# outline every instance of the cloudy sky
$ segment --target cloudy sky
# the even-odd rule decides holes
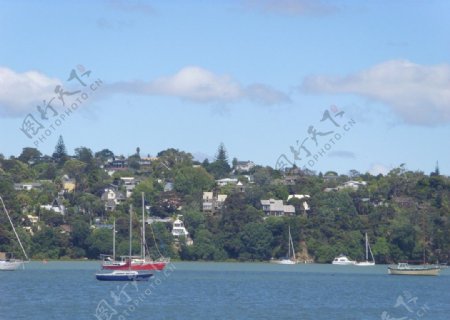
[[[19,155],[23,147],[36,147],[43,153],[52,154],[59,135],[63,136],[70,153],[77,147],[86,146],[95,151],[108,148],[117,154],[130,155],[140,146],[141,154],[152,155],[171,147],[191,152],[199,159],[213,157],[219,144],[224,143],[230,157],[270,166],[295,164],[317,171],[335,170],[345,174],[351,169],[379,174],[405,163],[408,169],[431,172],[439,161],[441,173],[450,174],[450,150],[447,143],[450,131],[450,2],[444,0],[382,1],[245,0],[239,1],[76,1],[0,1],[0,152],[6,156]]]

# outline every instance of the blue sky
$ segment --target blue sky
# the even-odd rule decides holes
[[[97,151],[107,147],[117,154],[132,155],[139,146],[142,154],[155,156],[159,151],[172,147],[193,153],[198,158],[213,157],[220,142],[224,143],[230,157],[274,167],[279,159],[318,171],[334,170],[344,174],[353,169],[363,172],[383,173],[404,163],[409,170],[433,171],[438,160],[441,173],[450,174],[450,152],[446,140],[450,135],[450,1],[314,1],[310,0],[198,1],[5,1],[0,1],[0,152],[6,156],[19,155],[23,147],[37,147],[43,153],[52,154],[59,135],[63,136],[70,153],[77,147],[85,146]],[[86,86],[74,79],[68,81],[72,69]],[[55,90],[58,85],[63,91],[61,98]],[[46,106],[46,113],[40,113],[37,108]],[[327,110],[329,117],[321,121]]]

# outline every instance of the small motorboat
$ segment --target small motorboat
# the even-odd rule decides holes
[[[96,276],[97,280],[104,281],[148,281],[151,276],[152,278],[153,274],[149,272],[140,272],[132,270],[115,270],[111,272],[102,272],[96,273]]]
[[[436,276],[440,274],[441,268],[439,265],[410,265],[407,263],[399,263],[398,265],[390,266],[388,268],[388,273],[392,275],[417,275],[432,276]]]
[[[355,265],[356,263],[356,261],[353,261],[349,259],[349,258],[342,254],[341,255],[335,258],[332,262],[333,265]]]

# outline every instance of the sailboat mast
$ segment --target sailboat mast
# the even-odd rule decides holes
[[[295,251],[292,237],[289,231],[290,240],[291,246],[292,244],[293,259],[296,260]]]
[[[129,271],[131,268],[131,263],[132,257],[131,259],[132,253],[132,205],[130,205],[130,213],[129,230]]]
[[[5,205],[1,196],[0,195],[0,199],[2,203],[3,208],[7,216],[13,230],[20,246],[24,255],[27,260],[29,260],[28,256],[27,255],[19,237],[14,226]]]
[[[145,224],[144,201],[144,192],[141,193],[142,199],[142,231],[141,248],[141,255],[142,259],[145,259]]]
[[[365,235],[365,239],[366,253],[366,261],[368,261],[368,236],[366,231]]]
[[[288,257],[290,260],[291,256],[290,252],[291,246],[290,240],[291,241],[290,227],[289,225],[288,234],[289,235],[288,242]]]
[[[116,259],[116,253],[115,246],[116,238],[115,240],[116,234],[115,236],[116,232],[116,222],[114,217],[113,224],[113,261],[117,260]]]

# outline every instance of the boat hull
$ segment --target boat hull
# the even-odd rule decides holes
[[[149,271],[153,270],[156,271],[160,271],[164,269],[167,263],[165,262],[156,262],[132,263],[130,267],[129,263],[123,262],[125,263],[119,264],[116,263],[112,264],[102,264],[102,269],[109,270],[123,270],[144,271]]]
[[[409,269],[401,270],[393,268],[388,268],[388,273],[392,275],[405,275],[426,276],[435,276],[439,275],[440,271],[440,268],[420,269]]]
[[[97,273],[96,275],[96,279],[100,281],[148,281],[150,277],[154,275],[150,273],[127,272],[123,272],[117,273],[113,272],[111,273]]]
[[[20,260],[14,261],[1,261],[0,259],[0,271],[12,271],[16,270],[22,266],[24,262]]]
[[[343,265],[341,266],[350,265],[355,265],[355,262],[354,261],[342,262],[334,262],[333,260],[332,264],[335,265]]]
[[[271,263],[283,265],[292,265],[297,264],[297,262],[292,260],[287,259],[283,259],[281,260],[272,260]]]
[[[440,274],[441,268],[440,267],[435,265],[415,266],[409,266],[408,264],[400,263],[399,266],[389,266],[388,269],[388,273],[392,275],[404,275],[427,276],[436,276]]]
[[[366,261],[364,262],[358,262],[354,265],[357,266],[375,266],[375,262]]]

